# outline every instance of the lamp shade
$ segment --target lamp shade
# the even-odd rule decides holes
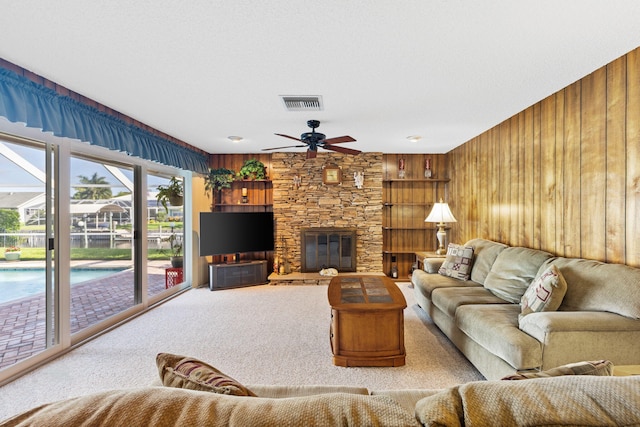
[[[425,222],[444,223],[457,222],[450,209],[447,203],[442,202],[442,199],[439,203],[435,203],[431,211],[425,220]]]

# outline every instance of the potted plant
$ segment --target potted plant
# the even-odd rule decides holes
[[[172,177],[168,185],[159,185],[157,188],[158,192],[156,196],[157,202],[162,205],[168,213],[168,204],[175,206],[182,206],[184,201],[183,186],[182,181],[177,179],[176,177]]]
[[[173,268],[183,268],[183,245],[182,241],[178,241],[173,234],[173,238],[171,242],[172,253],[171,260],[171,264]]]
[[[8,261],[16,261],[20,259],[21,251],[20,247],[14,246],[10,246],[5,249],[5,259]]]
[[[216,199],[218,199],[220,194],[221,190],[225,188],[230,188],[233,181],[234,181],[235,171],[225,168],[210,168],[209,173],[205,178],[205,194],[208,196],[212,191],[215,192]],[[217,200],[216,203],[221,202]]]
[[[183,268],[183,245],[182,240],[178,240],[176,234],[172,233],[166,240],[170,243],[171,255],[170,260],[173,268]]]
[[[242,167],[238,173],[238,176],[242,179],[260,180],[264,180],[266,177],[265,165],[261,161],[254,159],[250,159],[245,161]]]

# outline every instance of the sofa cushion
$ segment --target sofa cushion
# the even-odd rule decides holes
[[[234,379],[218,370],[210,365],[197,359],[168,353],[159,353],[156,358],[156,363],[163,386],[180,388],[241,396],[255,396],[255,394]]]
[[[465,243],[464,246],[474,247],[474,259],[470,279],[476,283],[483,284],[492,266],[500,252],[501,252],[509,246],[504,244],[484,239],[472,239]]]
[[[161,426],[274,426],[331,426],[335,425],[350,426],[377,425],[394,426],[417,426],[415,417],[388,396],[366,396],[355,394],[333,393],[305,397],[280,399],[252,398],[162,387],[148,387],[140,389],[125,389],[98,393],[43,405],[0,423],[0,427],[9,426],[123,426],[138,425]]]
[[[429,274],[419,269],[412,272],[412,281],[416,292],[419,292],[431,301],[431,295],[434,289],[446,287],[481,287],[481,285],[472,281],[462,281],[438,274]]]
[[[461,280],[469,280],[473,259],[473,248],[471,247],[463,246],[450,243],[448,246],[446,258],[438,271],[439,274]]]
[[[522,296],[536,276],[541,265],[553,255],[538,250],[521,247],[509,247],[500,252],[484,282],[484,286],[498,296],[509,302],[515,303],[519,303]]]
[[[605,311],[640,320],[640,269],[620,264],[609,264],[591,260],[575,258],[555,258],[546,262],[556,265],[563,275],[567,283],[567,291],[559,310],[574,311]]]
[[[535,312],[554,311],[558,309],[567,290],[567,284],[563,277],[561,272],[552,264],[543,271],[541,270],[531,284],[522,297],[520,303],[522,316]]]
[[[455,325],[470,338],[489,352],[499,357],[509,364],[516,370],[536,369],[542,366],[542,344],[537,340],[519,329],[518,324],[519,305],[511,304],[470,304],[459,306],[456,311],[455,318]]]
[[[611,376],[613,372],[613,364],[607,360],[601,360],[599,361],[586,361],[573,363],[564,365],[543,371],[537,372],[524,372],[511,375],[502,378],[502,380],[519,380],[552,377],[570,375],[584,375],[607,376]]]
[[[636,403],[640,395],[640,380],[630,377],[572,376],[535,379],[528,381],[495,381],[473,382],[447,389],[435,395],[424,398],[416,403],[416,417],[424,425],[460,426],[466,423],[480,426],[569,425],[592,426],[617,425],[638,425],[640,421],[640,408]]]
[[[432,303],[439,309],[450,317],[453,318],[458,307],[467,304],[509,304],[496,296],[488,290],[480,286],[475,287],[452,287],[435,289],[432,293]]]

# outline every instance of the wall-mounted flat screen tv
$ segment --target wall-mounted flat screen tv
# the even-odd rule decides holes
[[[233,254],[240,253],[264,251],[270,251],[274,249],[274,219],[273,212],[200,212],[200,256]]]

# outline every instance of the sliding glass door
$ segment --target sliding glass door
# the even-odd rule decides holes
[[[0,370],[44,351],[58,342],[58,334],[55,328],[58,294],[53,282],[53,249],[52,242],[54,218],[53,213],[53,174],[54,150],[52,146],[25,140],[0,136]]]
[[[185,278],[183,269],[184,251],[184,199],[172,202],[168,200],[163,204],[157,200],[159,188],[167,188],[171,183],[172,177],[151,171],[147,176],[147,229],[148,242],[147,261],[147,288],[149,297],[153,297],[182,284]],[[178,177],[174,179],[184,194],[184,184],[182,178]]]
[[[70,238],[71,246],[70,293],[71,297],[70,316],[70,332],[76,334],[132,307],[141,301],[136,300],[136,277],[133,259],[134,247],[133,241],[134,227],[134,169],[111,162],[74,155],[71,159],[71,172],[70,207],[71,223]]]
[[[75,141],[69,141],[41,135],[42,141],[0,133],[0,383],[123,321],[187,287],[189,278],[183,271],[184,257],[190,254],[184,219],[190,216],[190,209],[182,203],[169,204],[166,209],[156,201],[157,187],[169,185],[173,177],[184,191],[185,180],[180,171]]]

